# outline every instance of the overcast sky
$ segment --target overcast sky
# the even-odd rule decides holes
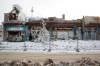
[[[35,16],[46,17],[53,17],[53,16],[61,18],[63,13],[64,14],[66,15],[66,19],[73,19],[82,18],[82,16],[100,16],[100,1],[98,0],[0,0],[0,22],[4,21],[3,20],[4,14],[2,13],[6,13],[8,12],[12,9],[12,5],[15,4],[19,4],[22,8],[24,13],[28,16],[30,16],[30,11],[33,6],[34,8],[34,10]]]

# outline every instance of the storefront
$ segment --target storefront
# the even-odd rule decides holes
[[[15,26],[6,26],[5,29],[5,33],[4,31],[6,39],[5,40],[9,41],[13,41],[11,42],[16,41],[24,41],[25,39],[26,31],[26,27],[22,25],[19,25]]]

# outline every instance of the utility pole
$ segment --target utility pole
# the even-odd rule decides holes
[[[83,18],[81,20],[81,25],[82,23],[81,30],[81,35],[83,41],[84,39],[84,24],[85,26],[84,19],[84,15]]]

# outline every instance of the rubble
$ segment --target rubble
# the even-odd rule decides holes
[[[28,62],[24,62],[19,60],[14,60],[9,62],[9,60],[7,61],[3,61],[1,62],[0,60],[0,66],[100,66],[100,62],[95,60],[90,59],[92,58],[86,57],[84,57],[80,59],[72,62],[66,61],[67,62],[61,61],[57,63],[54,62],[57,62],[52,60],[54,59],[50,59],[50,58],[45,60],[42,64],[39,62],[34,62],[33,64],[33,62],[29,60],[25,60]]]

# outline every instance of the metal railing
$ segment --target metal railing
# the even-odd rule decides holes
[[[0,45],[0,51],[12,51],[10,50],[14,51],[18,50],[19,51],[23,51],[25,48],[26,46],[28,52],[29,51],[31,50],[32,51],[63,51],[61,52],[66,51],[66,52],[69,51],[75,51],[75,52],[81,51],[79,52],[84,51],[84,52],[87,51],[93,51],[91,50],[95,51],[99,51],[100,49],[100,41],[90,41],[92,40],[88,41],[76,40],[61,40],[63,41],[59,40],[58,41],[54,41],[50,42],[47,44],[40,43],[30,42],[25,42],[25,45],[24,42],[1,42]],[[78,51],[77,50],[78,48]]]

